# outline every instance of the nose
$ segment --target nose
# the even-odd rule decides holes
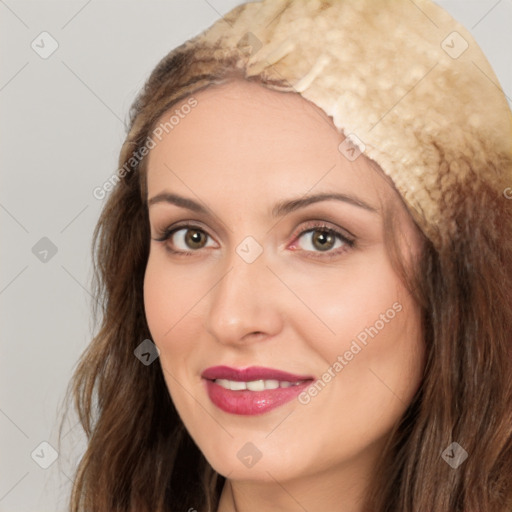
[[[220,343],[228,345],[236,345],[252,343],[274,336],[282,329],[282,322],[283,316],[280,307],[280,300],[283,294],[282,283],[267,266],[264,253],[252,263],[245,262],[236,253],[229,261],[229,266],[227,270],[209,294],[209,306],[205,323],[206,330]]]

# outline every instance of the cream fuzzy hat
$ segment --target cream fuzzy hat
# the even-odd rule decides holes
[[[223,76],[222,71],[226,66],[237,69],[247,78],[260,75],[272,89],[299,93],[331,116],[335,125],[347,138],[339,149],[348,159],[357,157],[360,151],[376,162],[392,180],[419,226],[436,245],[450,238],[457,230],[455,208],[468,208],[468,197],[475,205],[481,187],[492,190],[505,201],[504,190],[512,186],[512,116],[498,80],[484,55],[469,32],[440,7],[427,0],[265,0],[239,5],[203,32],[172,51],[160,64],[160,68],[171,65],[186,54],[187,71],[175,79],[188,87],[188,93],[202,85],[207,75],[210,83]]]

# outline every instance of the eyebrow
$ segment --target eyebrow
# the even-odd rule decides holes
[[[313,195],[305,196],[300,198],[281,201],[274,206],[272,210],[272,217],[280,217],[304,207],[318,202],[330,200],[335,200],[347,203],[374,213],[378,213],[378,210],[360,199],[351,195],[336,193],[319,193]],[[188,209],[197,213],[208,214],[209,210],[199,203],[191,199],[167,192],[163,192],[149,199],[148,206],[163,202],[176,205],[176,206]]]

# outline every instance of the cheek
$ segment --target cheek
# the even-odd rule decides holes
[[[412,313],[413,305],[406,290],[390,266],[386,258],[377,251],[359,259],[351,264],[329,273],[314,275],[304,275],[296,288],[297,294],[307,298],[307,304],[313,315],[296,315],[296,319],[308,332],[303,331],[304,337],[314,343],[316,351],[322,353],[326,362],[333,362],[338,355],[349,349],[353,340],[357,340],[362,347],[369,346],[370,339],[387,338],[388,349],[399,334],[403,319]],[[384,342],[378,348],[384,348]]]
[[[168,261],[160,254],[150,255],[146,268],[144,279],[144,305],[146,318],[152,339],[160,351],[160,363],[165,381],[169,392],[176,407],[180,412],[184,407],[184,401],[187,395],[183,396],[182,387],[177,383],[189,381],[189,373],[191,366],[188,362],[194,351],[194,347],[190,340],[197,339],[194,329],[197,329],[197,322],[191,320],[194,313],[193,305],[199,301],[198,294],[186,272],[181,269],[171,269]]]
[[[147,321],[155,343],[171,340],[176,326],[187,321],[188,314],[193,314],[193,306],[200,298],[198,289],[193,279],[184,267],[172,269],[164,256],[155,251],[154,255],[150,254],[146,268],[144,279],[144,304]]]
[[[420,382],[424,363],[424,349],[421,337],[421,323],[420,310],[384,256],[371,258],[339,273],[339,277],[323,282],[321,286],[309,290],[307,295],[311,308],[324,323],[302,321],[302,334],[316,354],[320,356],[325,373],[320,377],[327,385],[320,384],[318,395],[324,395],[318,402],[337,411],[340,403],[352,403],[354,418],[364,422],[369,421],[375,411],[383,410],[383,405],[387,403],[390,417],[399,415],[415,393]],[[308,289],[304,283],[303,293]]]
[[[189,373],[194,366],[189,363],[197,349],[198,342],[205,336],[201,334],[204,324],[204,320],[201,308],[212,285],[212,279],[208,277],[206,270],[199,271],[175,264],[171,265],[166,256],[157,250],[149,257],[144,278],[144,307],[147,321],[153,341],[159,349],[162,368],[171,374],[182,377]],[[168,387],[172,387],[171,381]]]
[[[170,285],[168,276],[164,271],[163,265],[155,258],[150,255],[147,265],[144,278],[144,305],[146,317],[154,342],[158,345],[167,330],[171,327],[172,313],[171,304],[175,306],[175,290],[174,286]]]

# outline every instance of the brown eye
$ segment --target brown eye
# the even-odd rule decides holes
[[[323,221],[309,221],[294,237],[294,241],[291,247],[295,250],[300,248],[299,252],[303,253],[309,257],[327,259],[341,256],[356,247],[356,239],[354,235],[350,235],[340,228],[332,227]]]
[[[322,252],[326,252],[332,249],[337,249],[346,245],[350,245],[348,240],[340,234],[333,230],[326,228],[314,228],[302,232],[298,238],[299,240],[303,239],[307,241],[302,243],[302,248],[307,251]]]
[[[202,229],[196,226],[191,226],[183,225],[167,231],[161,237],[156,239],[156,241],[165,242],[167,249],[172,253],[191,254],[200,250],[207,246],[207,241],[212,238]]]
[[[311,238],[311,242],[313,246],[321,251],[325,251],[331,249],[334,245],[336,241],[336,237],[332,234],[327,231],[318,230],[314,230]]]
[[[207,235],[203,231],[196,229],[185,229],[186,233],[184,237],[184,241],[188,248],[194,249],[198,249],[202,248],[207,239]]]

